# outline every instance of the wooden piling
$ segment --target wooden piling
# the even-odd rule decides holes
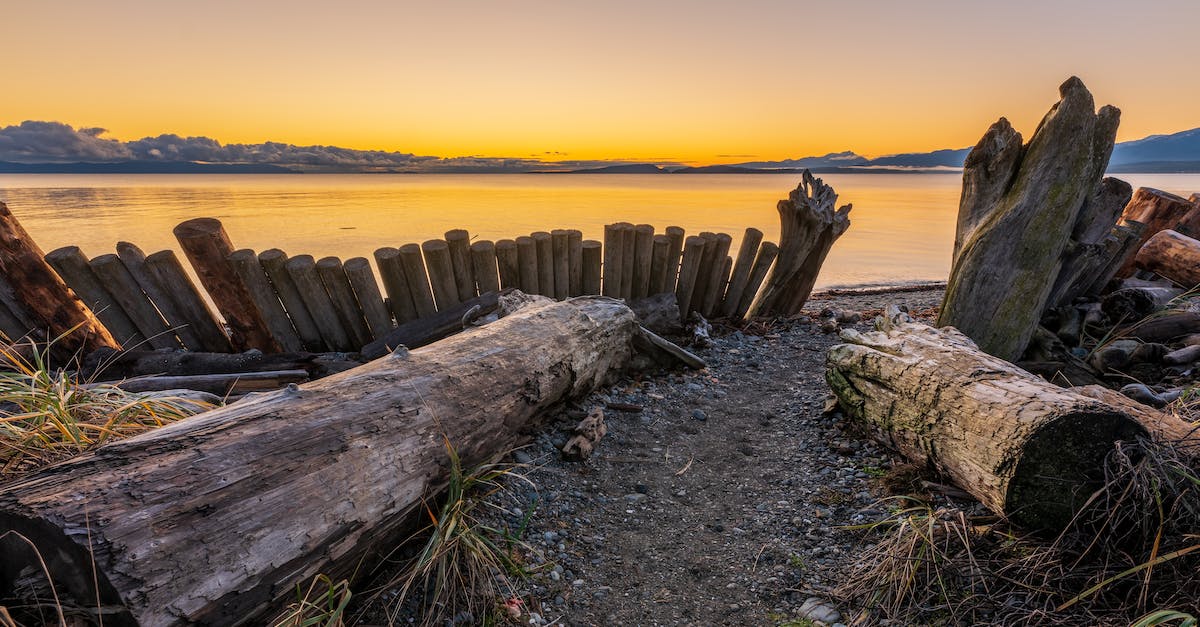
[[[733,319],[738,320],[746,317],[752,306],[760,288],[779,252],[779,247],[775,243],[767,241],[761,244],[745,288],[741,296]]]
[[[654,226],[647,224],[640,224],[635,227],[634,234],[635,238],[634,243],[631,299],[636,300],[650,296],[650,288],[654,230]]]
[[[355,257],[347,260],[342,266],[351,286],[367,325],[373,340],[385,336],[393,327],[391,315],[384,303],[377,281],[368,260],[364,257]]]
[[[568,292],[570,296],[578,296],[583,294],[582,287],[582,231],[573,229],[568,231]]]
[[[9,339],[15,340],[19,338],[24,338],[38,342],[44,342],[48,339],[46,335],[46,329],[41,328],[41,324],[35,317],[34,313],[17,298],[15,289],[11,286],[2,274],[0,274],[0,303],[15,319],[20,330],[13,334],[9,334]]]
[[[555,266],[553,256],[553,246],[551,233],[539,231],[530,234],[535,243],[538,267],[538,294],[544,295],[553,298],[555,293],[554,288],[554,278]]]
[[[581,244],[581,295],[597,295],[601,293],[602,243],[595,240],[583,240]]]
[[[120,241],[116,244],[117,255],[137,284],[166,321],[167,324],[185,348],[194,351],[204,351],[203,342],[191,325],[170,292],[171,286],[160,284],[151,274],[146,266],[146,255],[139,247],[129,242]]]
[[[187,273],[178,257],[170,250],[162,250],[146,256],[146,268],[155,281],[167,291],[169,297],[175,300],[177,307],[190,327],[200,338],[203,351],[225,353],[232,352],[233,348],[225,329]]]
[[[504,289],[513,288],[520,289],[519,255],[516,241],[511,239],[503,239],[495,242],[495,252],[497,259],[500,285]]]
[[[119,348],[118,343],[89,308],[71,291],[46,262],[42,251],[12,214],[4,203],[0,202],[0,273],[11,290],[13,305],[10,309],[15,315],[27,314],[39,329],[47,330],[50,338],[62,336],[53,348],[55,352],[67,356],[80,352],[85,353],[102,347]]]
[[[515,240],[518,251],[519,276],[520,290],[528,294],[540,294],[538,258],[536,242],[530,236],[520,236]]]
[[[620,298],[620,279],[622,271],[621,254],[623,236],[620,224],[616,223],[604,226],[603,259],[603,295],[613,298]]]
[[[445,233],[445,240],[448,246],[453,275],[460,303],[474,298],[477,294],[470,249],[470,236],[467,230],[461,229],[453,229]]]
[[[180,344],[157,310],[142,291],[117,255],[109,253],[91,259],[89,265],[107,291],[126,313],[144,337],[149,346],[156,349],[179,349]]]
[[[248,289],[228,265],[227,257],[234,250],[228,237],[219,220],[211,218],[197,218],[178,224],[173,231],[175,236],[205,289],[209,294],[228,326],[231,343],[236,350],[243,351],[249,348],[256,348],[265,352],[278,352],[282,349],[273,338],[265,321],[254,305]]]
[[[424,262],[421,247],[414,243],[404,244],[399,248],[401,265],[411,291],[414,308],[418,318],[431,316],[437,311],[429,279]]]
[[[707,318],[711,318],[722,298],[724,285],[721,277],[725,271],[724,267],[731,244],[731,236],[725,233],[720,233],[715,236],[712,264],[705,289],[700,311]],[[727,273],[724,280],[727,280]]]
[[[394,247],[382,247],[373,252],[388,298],[388,304],[392,314],[398,325],[416,319],[417,315],[410,286],[400,259],[400,250]]]
[[[656,295],[673,291],[667,287],[667,277],[671,243],[669,236],[662,234],[653,236],[652,243],[648,296]]]
[[[569,232],[564,229],[551,230],[551,238],[554,275],[554,299],[563,300],[570,296],[569,274],[570,270],[569,247]]]
[[[133,347],[145,342],[145,337],[123,309],[106,290],[89,265],[87,258],[77,246],[68,246],[51,251],[45,255],[45,260],[65,282],[95,314],[122,347]],[[27,327],[11,339],[16,339],[28,331]]]
[[[326,343],[314,318],[286,266],[288,258],[285,252],[276,248],[259,253],[258,260],[276,293],[305,349],[317,352],[326,351]],[[336,350],[330,346],[328,350]]]
[[[445,241],[434,239],[426,241],[421,245],[430,281],[438,310],[443,311],[457,305],[461,302],[454,278],[453,268],[448,245]]]
[[[670,241],[667,263],[666,283],[665,287],[666,291],[673,291],[677,282],[685,235],[685,231],[681,227],[675,226],[670,226],[665,229],[665,233]]]
[[[230,266],[246,286],[255,305],[266,322],[273,337],[285,352],[297,352],[303,350],[302,342],[260,263],[256,253],[249,249],[240,249],[231,253],[227,259]]]
[[[315,260],[311,255],[298,255],[287,260],[285,268],[305,304],[327,347],[339,351],[353,351],[361,347],[354,346],[350,334],[343,324],[331,299],[318,273]]]
[[[371,342],[371,335],[340,259],[334,256],[321,258],[316,263],[317,273],[344,328],[345,328],[355,351]]]
[[[719,310],[721,317],[729,318],[735,314],[749,278],[763,235],[761,231],[752,227],[746,229],[731,274],[727,290]]]
[[[31,328],[21,321],[18,315],[14,313],[4,304],[0,302],[0,330],[4,335],[4,340],[11,343],[15,342],[23,338]]]
[[[481,240],[471,244],[470,250],[474,275],[480,295],[501,290],[498,274],[496,247],[491,241]]]
[[[718,284],[718,292],[722,295],[713,306],[712,312],[714,317],[719,315],[719,308],[723,301],[721,299],[727,290],[729,281],[731,276],[732,268],[734,261],[732,257],[727,255],[722,265],[721,273]]]
[[[706,240],[698,235],[686,238],[683,246],[679,276],[676,289],[676,296],[680,311],[681,321],[686,321],[690,312],[700,268],[706,246]]]
[[[621,298],[627,301],[631,300],[633,292],[634,256],[636,244],[636,228],[632,223],[624,222],[620,224],[621,234],[621,277],[620,290]]]
[[[691,302],[689,306],[689,311],[702,312],[703,305],[709,278],[713,271],[713,261],[715,257],[716,243],[716,234],[711,232],[701,232],[698,236],[706,242],[701,255]]]

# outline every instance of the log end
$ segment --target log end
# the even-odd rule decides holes
[[[1025,443],[1014,473],[1008,484],[1004,508],[1013,522],[1033,530],[1056,533],[1065,528],[1083,505],[1103,483],[1105,460],[1117,442],[1131,442],[1148,436],[1146,430],[1132,418],[1123,412],[1102,411],[1078,411],[1066,414],[1042,426]]]
[[[214,218],[195,218],[183,222],[174,227],[173,232],[177,239],[187,239],[208,237],[222,232],[223,228],[221,222]]]

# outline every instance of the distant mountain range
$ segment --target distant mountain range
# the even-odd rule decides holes
[[[10,150],[18,160],[0,160],[0,173],[218,173],[379,172],[540,173],[667,174],[795,173],[807,168],[816,173],[958,172],[971,148],[950,149],[867,158],[850,151],[776,161],[759,161],[696,167],[648,163],[556,162],[516,159],[416,157],[408,154],[353,150],[321,146],[301,147],[274,143],[224,146],[206,138],[182,138],[170,135],[124,143],[97,138],[97,129],[76,130],[62,124],[25,122],[21,127],[0,128],[0,134],[22,130],[26,135],[46,129],[94,144],[98,160],[36,159],[36,152],[22,144],[22,151]],[[1200,128],[1167,135],[1156,135],[1115,145],[1108,169],[1109,173],[1200,173]],[[0,135],[0,158],[4,157],[5,137]]]

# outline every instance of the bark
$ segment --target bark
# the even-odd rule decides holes
[[[0,493],[0,535],[14,530],[36,544],[63,598],[83,606],[111,606],[105,625],[240,624],[257,621],[294,597],[296,587],[322,572],[335,579],[366,571],[404,535],[409,514],[446,483],[448,442],[467,468],[503,454],[520,439],[519,432],[549,410],[608,381],[629,360],[636,323],[630,309],[610,299],[585,297],[558,303],[531,305],[497,322],[420,350],[403,351],[327,379],[250,399],[99,449],[6,486]],[[40,572],[36,555],[8,534],[0,564],[0,597],[11,597],[13,581],[23,569]]]
[[[1071,78],[1060,87],[1061,100],[1050,110],[1027,145],[1021,146],[1021,137],[1004,118],[992,126],[969,155],[965,163],[954,259],[938,324],[958,327],[988,353],[1010,360],[1020,357],[1047,306],[1084,205],[1094,196],[1110,155],[1120,112],[1108,106],[1095,113],[1092,96],[1078,78]],[[1086,212],[1081,232],[1093,232],[1092,213]]]
[[[934,328],[914,322],[890,308],[879,332],[842,331],[845,343],[834,347],[827,357],[827,379],[843,408],[853,417],[877,428],[880,439],[914,461],[926,463],[943,473],[993,511],[1034,529],[1054,531],[1060,529],[1101,482],[1102,461],[1117,440],[1128,441],[1155,429],[1124,409],[1056,386],[980,350],[968,337],[952,328]]]
[[[805,169],[800,185],[790,193],[788,199],[779,201],[777,208],[782,222],[778,256],[758,302],[753,306],[752,315],[794,315],[802,309],[826,255],[836,239],[849,227],[849,215],[852,205],[846,205],[835,209],[838,197],[832,188]]]
[[[1172,230],[1168,229],[1159,232],[1150,237],[1136,254],[1134,261],[1136,267],[1153,272],[1177,284],[1186,289],[1190,289],[1200,285],[1200,241]]]
[[[67,286],[44,260],[44,254],[4,203],[0,202],[0,275],[4,280],[6,296],[4,303],[17,320],[24,319],[33,324],[49,338],[62,337],[55,342],[53,349],[56,355],[68,358],[77,351],[84,353],[103,347],[119,348],[119,344],[93,313]],[[32,326],[26,331],[35,330]]]

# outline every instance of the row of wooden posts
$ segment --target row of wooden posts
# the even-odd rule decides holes
[[[683,228],[671,227],[656,235],[653,225],[611,224],[604,228],[604,242],[583,239],[579,230],[556,230],[496,241],[472,241],[466,229],[451,229],[443,238],[375,250],[375,270],[363,256],[342,261],[336,257],[289,256],[281,250],[235,249],[219,220],[203,217],[179,224],[173,232],[201,283],[197,287],[174,252],[168,249],[147,255],[133,243],[118,242],[116,252],[89,258],[75,245],[46,253],[44,260],[83,301],[120,347],[226,352],[256,348],[265,351],[356,351],[399,325],[457,307],[477,296],[509,287],[558,299],[597,293],[629,301],[674,291],[683,319],[693,310],[707,317],[743,318],[778,253],[778,245],[763,241],[760,230],[747,228],[736,260],[728,256],[732,239],[728,234],[703,233],[686,238]],[[0,331],[17,338],[37,326],[0,303]],[[205,291],[220,314],[220,318],[206,305]]]

